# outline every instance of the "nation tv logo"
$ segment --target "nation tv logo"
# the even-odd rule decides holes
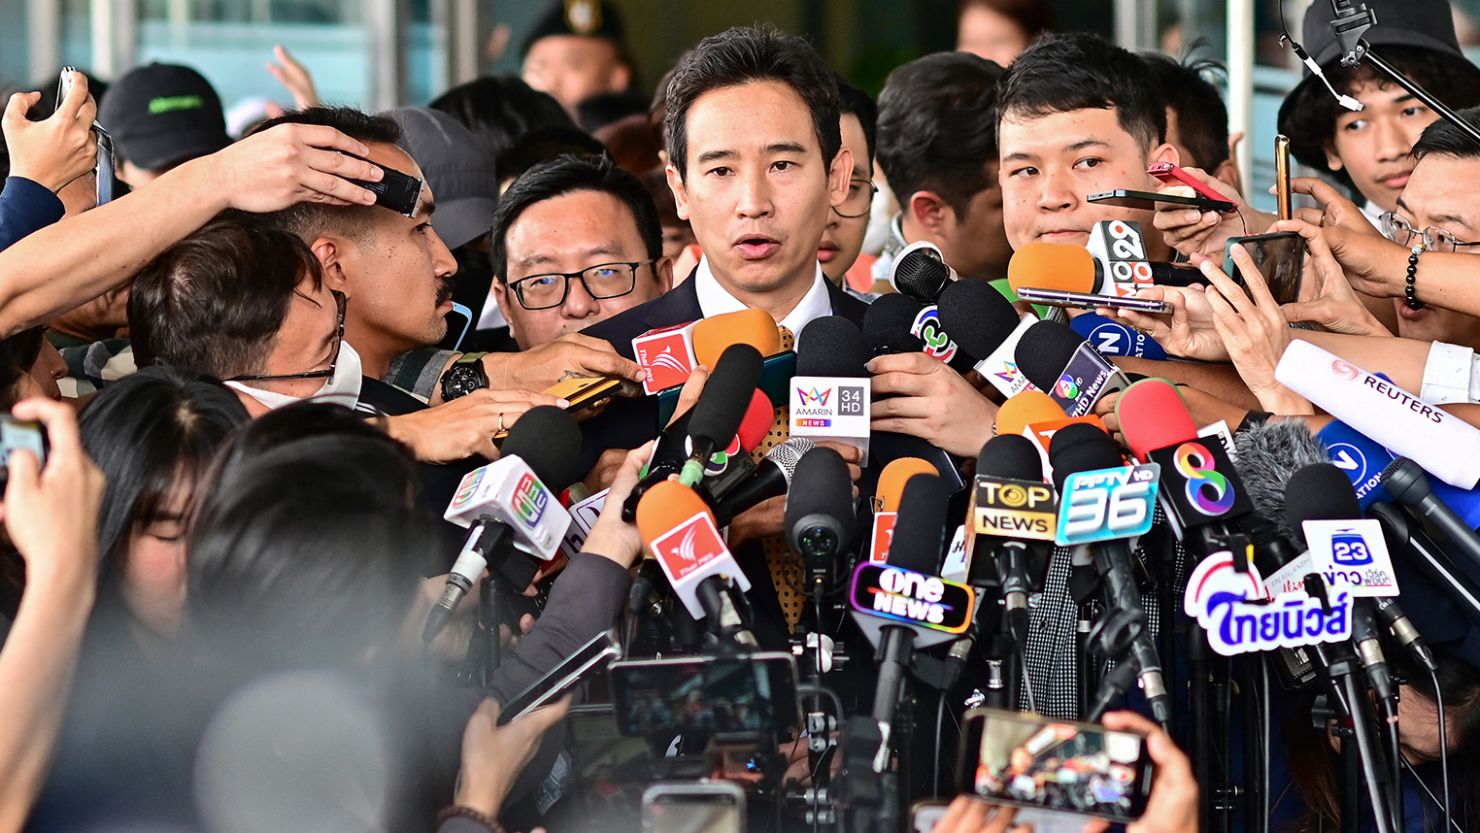
[[[532,527],[540,520],[549,502],[549,493],[532,474],[524,473],[516,485],[513,494],[513,505],[518,516],[525,525]]]
[[[677,527],[654,540],[651,546],[670,581],[675,583],[725,552],[725,546],[707,513],[700,512]]]

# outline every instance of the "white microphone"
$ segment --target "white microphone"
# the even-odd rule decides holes
[[[1452,486],[1471,490],[1480,480],[1480,430],[1384,379],[1378,377],[1309,342],[1292,339],[1274,371],[1277,380],[1359,432],[1394,452],[1415,462],[1425,470]]]
[[[828,316],[811,321],[798,336],[796,373],[789,387],[789,437],[802,437],[814,442],[832,441],[857,447],[862,455],[861,465],[867,466],[871,426],[871,382],[866,366],[870,353],[857,326],[841,316]]]

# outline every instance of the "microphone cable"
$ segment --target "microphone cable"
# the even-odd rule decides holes
[[[1441,783],[1443,799],[1442,807],[1446,832],[1452,826],[1458,829],[1452,819],[1449,774],[1447,722],[1442,692],[1437,672],[1431,667],[1428,671],[1434,688],[1437,711],[1437,724],[1440,742],[1439,751],[1441,770]],[[1421,785],[1422,781],[1410,767],[1410,772]]]

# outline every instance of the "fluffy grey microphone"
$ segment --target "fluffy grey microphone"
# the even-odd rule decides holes
[[[1234,438],[1237,455],[1236,467],[1241,474],[1245,488],[1258,514],[1278,526],[1281,533],[1291,541],[1303,541],[1300,530],[1292,530],[1285,522],[1286,486],[1292,474],[1310,464],[1331,462],[1325,448],[1312,436],[1304,421],[1271,419],[1265,423],[1248,427],[1236,433]]]

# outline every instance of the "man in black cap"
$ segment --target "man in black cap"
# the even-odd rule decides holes
[[[634,73],[625,45],[625,28],[620,14],[613,4],[599,0],[557,0],[537,23],[525,42],[522,53],[522,77],[531,87],[549,94],[574,116],[580,103],[592,95],[625,92],[632,83]]]
[[[1310,5],[1302,26],[1303,47],[1321,68],[1335,96],[1316,75],[1308,73],[1284,100],[1278,115],[1278,129],[1291,139],[1291,154],[1304,165],[1326,173],[1351,192],[1375,226],[1381,212],[1394,210],[1414,166],[1410,151],[1424,129],[1439,118],[1436,113],[1364,62],[1356,68],[1342,66],[1343,50],[1332,31],[1332,4],[1318,1]],[[1365,0],[1367,7],[1376,13],[1378,23],[1365,32],[1364,38],[1377,54],[1455,110],[1480,104],[1480,70],[1465,57],[1458,46],[1450,6],[1442,0]],[[1348,96],[1362,106],[1355,112],[1337,102],[1337,95]]]
[[[99,110],[99,121],[109,132],[114,140],[118,177],[134,188],[141,187],[181,163],[216,152],[230,144],[220,100],[212,85],[195,70],[184,66],[154,63],[130,70],[114,84]]]

